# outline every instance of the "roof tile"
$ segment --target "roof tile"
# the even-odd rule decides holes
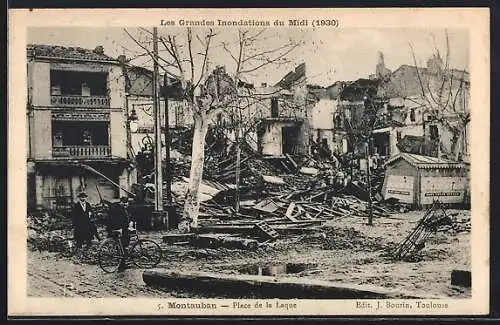
[[[403,159],[409,163],[413,166],[417,168],[425,169],[436,168],[465,168],[465,165],[463,163],[435,157],[425,156],[407,153],[401,153],[386,161],[386,166],[400,159]]]
[[[31,44],[27,46],[28,54],[32,55],[36,57],[47,57],[57,59],[79,60],[98,61],[104,61],[117,62],[117,60],[101,52],[94,50],[85,49],[80,47],[67,47],[51,45]]]

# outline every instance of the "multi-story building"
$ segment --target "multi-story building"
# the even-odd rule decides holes
[[[454,160],[461,159],[467,159],[469,152],[468,134],[470,106],[469,108],[470,90],[469,75],[467,71],[448,68],[438,53],[427,61],[426,67],[421,67],[402,65],[391,74],[390,78],[381,85],[381,91],[384,97],[388,98],[393,119],[398,115],[404,126],[398,128],[392,132],[391,136],[397,138],[398,146],[391,147],[391,155],[399,154],[399,149],[409,150],[413,153],[437,157],[442,157]]]
[[[384,66],[383,54],[379,54],[380,58],[376,68],[376,74],[369,79],[359,79],[343,87],[339,96],[339,121],[336,132],[350,126],[356,129],[364,129],[362,122],[367,116],[367,108],[376,106],[376,117],[372,132],[373,148],[380,156],[394,156],[402,151],[422,155],[447,158],[452,160],[467,159],[469,151],[468,135],[470,118],[469,113],[469,75],[467,71],[447,68],[438,54],[429,59],[426,67],[403,65],[392,72]],[[377,104],[367,106],[367,99]]]
[[[311,134],[310,125],[311,112],[316,99],[309,91],[307,86],[306,67],[305,63],[302,63],[282,78],[271,90],[274,95],[270,96],[270,111],[268,107],[266,116],[260,119],[257,134],[259,150],[264,156],[281,157],[287,154],[309,154],[310,134]]]
[[[128,64],[125,56],[121,56],[117,58],[122,64],[123,73],[126,77],[127,82],[126,93],[126,105],[129,111],[129,115],[134,114],[137,118],[137,130],[132,130],[130,137],[130,146],[133,155],[140,152],[147,143],[148,137],[154,138],[154,122],[153,99],[153,72],[149,69]],[[174,93],[168,100],[168,121],[170,130],[179,127],[191,126],[193,123],[192,115],[189,109],[188,104],[185,100],[180,99],[178,95]],[[165,107],[165,100],[164,96],[160,96],[159,107],[161,117],[162,137],[162,142],[164,145]],[[160,87],[163,87],[164,76],[160,76]],[[177,82],[173,78],[169,78],[172,83]]]
[[[44,45],[27,45],[28,99],[27,103],[28,145],[27,161],[28,173],[28,208],[45,208],[49,209],[65,207],[75,200],[79,191],[86,190],[90,203],[98,203],[100,199],[113,200],[126,193],[123,189],[128,190],[134,181],[135,170],[127,154],[127,115],[124,77],[118,61],[104,54],[104,49],[100,45],[94,50],[78,48]]]

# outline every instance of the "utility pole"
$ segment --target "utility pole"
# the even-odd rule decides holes
[[[371,140],[371,136],[368,138],[366,150],[367,169],[367,173],[368,193],[368,200],[369,214],[368,225],[373,225],[373,213],[371,189],[371,185],[370,164],[370,158]]]
[[[241,160],[240,139],[240,125],[241,117],[239,116],[236,123],[235,122],[236,127],[235,131],[236,151],[236,173],[235,177],[236,187],[235,210],[236,215],[237,214],[239,213],[240,205],[240,170]]]
[[[125,93],[125,101],[126,121],[126,133],[127,137],[126,138],[127,154],[127,158],[129,159],[133,159],[132,154],[131,145],[132,141],[131,136],[130,117],[129,106],[129,95],[128,88]]]
[[[168,97],[168,93],[170,84],[169,83],[169,79],[166,73],[164,75],[164,101],[165,127],[164,131],[166,155],[165,159],[166,169],[165,178],[167,183],[166,192],[167,203],[169,206],[172,202],[171,183],[170,155],[170,151],[171,141],[169,131],[169,114]]]
[[[153,70],[153,108],[155,125],[154,123],[155,146],[155,160],[154,158],[155,166],[155,211],[159,212],[163,211],[163,192],[162,163],[161,140],[161,112],[159,102],[160,85],[159,80],[158,53],[158,44],[157,27],[153,27],[153,59],[154,63]]]

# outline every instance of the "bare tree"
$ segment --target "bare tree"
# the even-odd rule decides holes
[[[457,159],[459,154],[457,147],[459,141],[463,141],[466,147],[466,130],[470,120],[470,112],[467,104],[469,87],[468,74],[465,68],[461,70],[452,69],[449,64],[450,60],[450,48],[448,32],[446,31],[445,35],[446,49],[444,63],[437,48],[432,59],[437,65],[427,68],[432,70],[424,74],[422,69],[418,68],[417,60],[414,49],[411,43],[409,45],[416,71],[419,88],[419,97],[412,99],[415,103],[425,108],[425,111],[429,117],[426,123],[435,123],[442,126],[450,131],[452,135],[450,153]],[[438,154],[443,147],[442,143],[438,140],[439,142],[435,144]],[[464,150],[468,150],[465,146]]]
[[[236,35],[229,37],[222,37],[212,29],[195,29],[187,28],[184,33],[159,35],[159,40],[163,47],[157,63],[165,73],[179,80],[183,93],[182,98],[186,101],[193,116],[194,128],[191,162],[190,177],[182,215],[179,224],[179,230],[183,232],[189,232],[191,227],[198,227],[199,199],[198,195],[202,177],[205,158],[205,140],[210,123],[218,114],[224,111],[228,112],[237,120],[241,120],[241,111],[250,106],[250,99],[253,95],[240,91],[240,82],[271,65],[286,63],[288,55],[302,43],[288,39],[283,42],[275,41],[265,30],[238,30]],[[220,54],[215,52],[221,49],[229,56],[229,63],[211,70],[210,65]],[[149,47],[137,37],[126,31],[138,46],[154,59]],[[240,123],[236,129],[236,143],[241,138]],[[151,32],[141,28],[142,36],[147,35]],[[229,66],[231,71],[225,69]]]

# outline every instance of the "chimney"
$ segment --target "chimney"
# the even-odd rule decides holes
[[[95,50],[94,48],[94,53],[101,55],[104,55],[104,49],[102,45],[98,45],[100,46],[96,46]]]
[[[441,57],[440,56],[439,51],[436,56],[436,54],[433,54],[432,58],[430,58],[427,62],[427,68],[428,68],[430,72],[435,73],[439,72],[442,70],[443,66],[443,61]]]

